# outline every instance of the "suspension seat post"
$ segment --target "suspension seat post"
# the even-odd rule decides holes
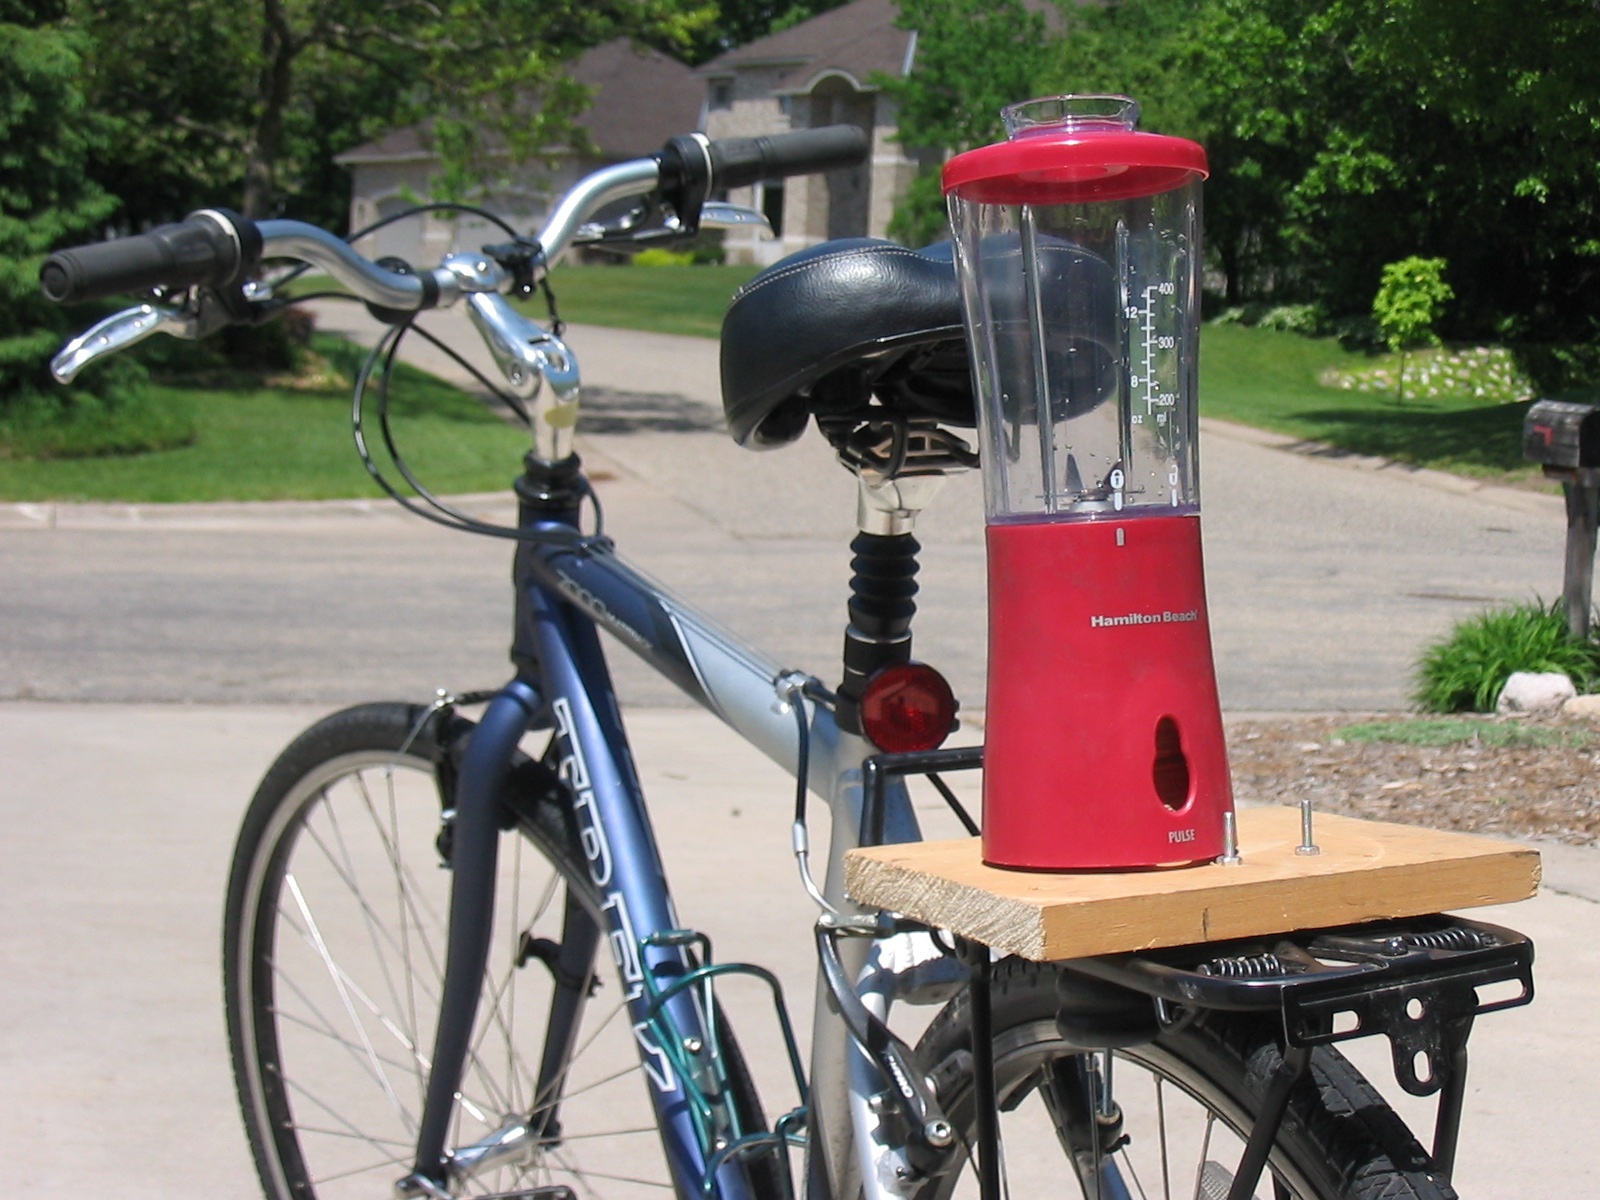
[[[916,606],[919,543],[909,530],[884,534],[859,532],[852,542],[852,572],[847,610],[849,621],[844,638],[843,679],[838,690],[837,722],[842,729],[860,734],[859,700],[868,679],[880,669],[911,660],[911,625]]]

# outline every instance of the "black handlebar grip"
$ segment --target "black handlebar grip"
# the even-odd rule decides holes
[[[262,241],[255,223],[227,210],[206,210],[192,214],[179,223],[161,226],[145,233],[61,251],[49,256],[40,269],[40,286],[47,299],[62,305],[158,287],[222,286],[238,279],[259,259]]]
[[[727,139],[711,142],[707,147],[714,188],[735,188],[764,180],[822,172],[855,165],[865,160],[870,145],[864,131],[854,125],[835,125],[763,137]]]

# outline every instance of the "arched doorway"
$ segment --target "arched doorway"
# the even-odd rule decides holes
[[[824,233],[827,238],[865,236],[869,230],[871,165],[870,160],[857,166],[829,173],[822,177],[822,187],[812,189],[807,222],[807,229]],[[838,124],[854,124],[872,137],[875,100],[873,94],[860,92],[850,80],[838,75],[830,75],[817,83],[810,93],[810,126],[814,128]]]

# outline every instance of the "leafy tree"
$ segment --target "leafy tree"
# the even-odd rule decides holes
[[[1478,0],[1466,6],[1453,0],[1117,0],[1075,10],[1044,81],[1051,90],[1124,90],[1144,103],[1147,127],[1196,138],[1207,147],[1213,171],[1206,193],[1208,243],[1226,280],[1228,299],[1305,300],[1334,315],[1365,313],[1384,265],[1412,255],[1447,257],[1458,298],[1447,319],[1450,334],[1551,340],[1592,338],[1600,324],[1594,286],[1600,265],[1600,73],[1592,66],[1596,11],[1592,0]]]
[[[1131,96],[1141,103],[1141,128],[1196,140],[1206,147],[1211,173],[1205,195],[1207,244],[1223,275],[1226,300],[1231,306],[1270,292],[1280,280],[1282,216],[1281,176],[1285,168],[1285,128],[1263,86],[1276,36],[1266,19],[1235,12],[1226,22],[1218,21],[1212,0],[1127,0],[1121,3],[1082,7],[1073,17],[1041,80],[1045,92],[1113,93]]]
[[[49,377],[48,360],[61,343],[65,321],[38,293],[38,270],[45,253],[61,243],[93,237],[115,208],[115,200],[86,177],[87,162],[106,145],[104,124],[85,108],[79,82],[84,44],[82,36],[60,25],[60,5],[9,0],[0,4],[0,454],[46,453],[61,449],[64,436],[80,450],[113,449],[125,432],[125,421],[146,403],[141,370],[127,363],[96,370],[81,385],[62,389]]]
[[[1600,78],[1594,63],[1594,38],[1600,23],[1592,0],[1543,0],[1537,5],[1490,0],[1463,5],[1444,0],[1324,0],[1305,34],[1336,50],[1336,61],[1349,63],[1351,118],[1329,113],[1329,124],[1349,140],[1371,169],[1370,203],[1363,216],[1381,217],[1380,229],[1400,214],[1416,235],[1406,250],[1448,257],[1459,296],[1454,319],[1458,332],[1543,340],[1593,338],[1600,326],[1594,288],[1600,271]],[[1343,252],[1358,245],[1363,219],[1333,227]],[[1337,180],[1337,164],[1322,162],[1306,184]]]
[[[897,25],[917,33],[915,60],[906,79],[877,79],[898,103],[899,141],[933,159],[1003,138],[1000,108],[1037,95],[1036,82],[1046,62],[1049,35],[1044,17],[1018,0],[902,0]],[[919,174],[895,213],[890,235],[919,244],[943,236],[947,228],[937,169],[929,165]]]
[[[702,28],[686,46],[679,44],[659,45],[661,49],[677,53],[690,65],[697,65],[729,50],[789,28],[842,5],[849,0],[718,0],[716,22]]]
[[[382,127],[432,116],[439,141],[457,165],[478,160],[491,141],[526,161],[575,142],[573,119],[587,97],[565,74],[565,62],[575,52],[624,32],[680,45],[711,22],[713,10],[696,0],[469,0],[441,4],[428,0],[251,0],[229,5],[213,0],[67,0],[98,48],[90,67],[96,106],[119,117],[118,153],[106,164],[107,178],[151,180],[157,204],[128,212],[137,221],[167,218],[198,204],[232,198],[248,216],[269,215],[311,178],[332,152],[353,145]]]

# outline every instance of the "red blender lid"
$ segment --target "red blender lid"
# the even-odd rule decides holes
[[[1166,192],[1209,174],[1205,152],[1198,142],[1134,130],[1064,129],[1030,132],[1006,141],[965,152],[950,160],[943,169],[943,191],[969,201],[991,204],[1058,204],[1123,200]]]

